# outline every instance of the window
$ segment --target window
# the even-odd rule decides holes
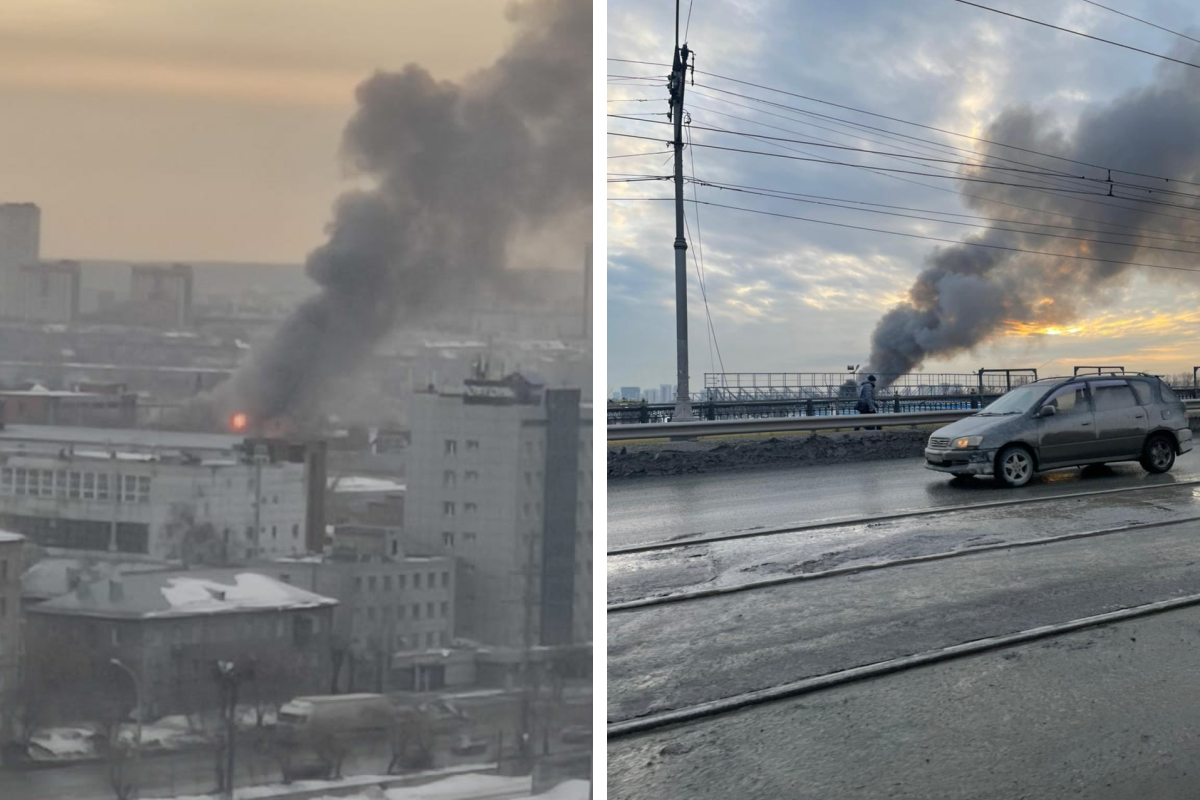
[[[428,588],[432,589],[436,587],[436,573],[430,572],[428,575],[428,582],[427,584]]]
[[[412,604],[413,615],[412,613],[413,619],[420,619],[420,604]]]
[[[377,588],[377,577],[373,575],[368,577],[368,591],[374,592]]]
[[[279,576],[281,582],[286,583],[291,583],[291,578],[290,574],[283,573]]]
[[[4,468],[0,470],[0,494],[7,495],[13,494],[14,476],[14,470],[11,468]]]
[[[443,532],[442,537],[444,546],[454,548],[455,535],[453,532]]]
[[[390,591],[391,589],[392,579],[390,575],[385,575],[382,579],[383,591]]]
[[[356,576],[354,580],[354,587],[356,591],[361,592],[363,588],[363,580],[361,576]]]
[[[272,524],[271,529],[271,535],[272,539],[278,538],[277,537],[277,526]]]
[[[463,532],[463,540],[466,542],[473,542],[477,540],[477,534],[474,532]]]
[[[457,452],[457,441],[447,439],[444,443],[444,455],[455,455]]]
[[[465,482],[470,483],[477,483],[479,480],[479,472],[474,470],[469,470],[464,473],[464,478]]]
[[[472,502],[465,502],[464,505],[464,512],[467,514],[474,514],[478,513],[478,507],[476,503]]]
[[[297,538],[299,534],[299,524],[293,524],[292,529],[292,534],[293,538]]]
[[[70,471],[68,474],[68,497],[72,499],[80,499],[82,496],[82,474],[78,471]]]
[[[397,605],[396,608],[396,616],[397,620],[401,620],[405,619],[407,607],[404,605]]]
[[[450,501],[445,501],[443,504],[443,515],[447,517],[454,517],[455,515],[456,506],[454,502]]]
[[[398,553],[398,540],[393,539],[391,543],[391,555],[396,556]]]
[[[434,618],[435,614],[435,606],[433,602],[426,602],[426,616],[430,619]]]
[[[452,470],[446,470],[443,474],[443,488],[453,488],[456,486],[457,478],[456,472]]]
[[[522,518],[528,519],[531,513],[531,503],[524,503],[522,510]]]
[[[478,451],[480,447],[480,444],[478,440],[466,440],[466,449],[469,451]]]
[[[413,578],[413,589],[421,589],[421,573],[414,573]]]
[[[97,473],[95,476],[95,499],[106,501],[110,499],[110,476],[106,473]]]
[[[435,643],[435,633],[431,631],[426,632],[426,647],[433,647]]]
[[[443,588],[447,588],[449,583],[449,574],[448,570],[441,573],[441,585]]]
[[[1146,381],[1130,380],[1129,383],[1135,394],[1140,405],[1150,405],[1153,401],[1153,397],[1150,385]]]
[[[1180,402],[1177,396],[1166,383],[1160,381],[1159,384],[1162,401],[1166,403],[1176,403]]]
[[[440,615],[444,618],[448,617],[449,603],[446,601],[442,601],[440,605]]]
[[[1080,382],[1062,387],[1051,394],[1043,404],[1056,407],[1058,414],[1067,414],[1087,412],[1091,410],[1086,392],[1086,387]]]
[[[397,588],[402,591],[406,588],[406,575],[401,575],[397,577]],[[393,546],[397,543],[393,542]]]
[[[527,470],[524,474],[524,479],[526,487],[533,487],[533,473]]]
[[[1137,402],[1132,389],[1123,381],[1104,381],[1092,383],[1092,391],[1095,404],[1095,411],[1100,412],[1135,407]]]

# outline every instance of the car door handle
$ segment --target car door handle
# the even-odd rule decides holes
[[[1135,415],[1135,419],[1140,419],[1144,418],[1144,414],[1143,414],[1140,413]]]
[[[1089,426],[1093,423],[1089,422],[1081,422],[1081,426]]]

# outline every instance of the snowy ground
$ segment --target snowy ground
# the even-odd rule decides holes
[[[581,780],[568,781],[543,794],[535,795],[528,794],[530,783],[529,777],[505,777],[490,775],[467,774],[450,777],[420,786],[401,787],[379,790],[378,783],[396,780],[396,776],[361,776],[341,781],[301,781],[286,785],[281,784],[252,787],[236,790],[236,800],[267,800],[274,797],[285,797],[292,792],[325,789],[344,789],[359,785],[365,786],[363,793],[330,795],[327,800],[469,800],[524,791],[516,800],[589,800],[589,783]],[[160,799],[165,800],[221,800],[215,794]]]

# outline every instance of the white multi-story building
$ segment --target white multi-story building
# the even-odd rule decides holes
[[[20,534],[57,555],[105,554],[216,565],[306,553],[306,488],[304,464],[244,452],[243,440],[236,436],[121,429],[10,425],[0,431],[0,527]]]
[[[16,722],[14,711],[20,687],[19,671],[22,648],[22,625],[21,582],[24,538],[16,534],[0,529],[0,739],[7,742]]]
[[[21,317],[23,309],[23,269],[38,263],[40,255],[40,208],[33,203],[0,203],[0,318]]]
[[[578,389],[548,390],[515,375],[502,380],[473,380],[457,391],[431,391],[414,397],[405,517],[405,538],[425,551],[453,554],[459,562],[455,625],[459,637],[501,646],[580,644],[591,641],[592,531],[591,498],[591,408],[581,404]]]

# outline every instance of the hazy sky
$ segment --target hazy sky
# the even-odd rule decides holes
[[[43,254],[48,257],[272,261],[298,263],[321,238],[331,204],[343,184],[338,152],[341,127],[352,111],[354,87],[375,69],[395,69],[416,61],[440,78],[455,80],[490,63],[503,50],[510,34],[502,0],[1,0],[0,5],[0,202],[33,201],[43,209]]]
[[[956,131],[979,134],[1004,110],[1026,106],[1052,115],[1055,129],[1069,135],[1082,117],[1132,90],[1155,82],[1163,61],[974,9],[948,0],[729,0],[694,0],[689,38],[698,69]],[[722,369],[709,337],[694,255],[701,239],[709,309],[726,372],[826,372],[867,361],[871,331],[886,309],[903,298],[937,246],[933,243],[701,206],[698,220],[689,206],[690,372],[693,391],[703,385],[703,373]],[[1140,270],[1084,304],[1080,316],[1058,327],[1018,328],[964,356],[926,363],[926,371],[965,372],[985,366],[1043,366],[1043,374],[1069,372],[1072,364],[1103,364],[1175,372],[1200,364],[1200,275]],[[609,387],[674,383],[673,207],[670,202],[608,202]],[[933,181],[953,191],[936,191],[860,170],[695,148],[691,154],[699,179],[925,209],[1004,216],[964,206],[953,181]],[[699,75],[686,100],[693,124],[876,149],[837,123],[721,93],[703,83],[799,108],[929,138],[936,133]],[[997,7],[1165,54],[1196,45],[1076,0],[1003,0]],[[673,3],[613,0],[609,4],[609,56],[668,63],[673,42]],[[970,234],[966,229],[934,222],[899,219],[701,188],[699,200],[958,240]],[[608,111],[666,121],[665,67],[609,62],[609,75],[652,77],[649,81],[610,77]],[[1200,37],[1200,5],[1180,0],[1122,0],[1119,9]],[[672,166],[662,154],[609,160],[609,172],[666,175]],[[669,182],[610,184],[609,197],[668,197]],[[780,153],[770,142],[695,133],[696,141]],[[663,143],[609,138],[609,155],[664,151]],[[609,119],[608,130],[669,138],[666,126]],[[1126,164],[1136,161],[1140,141],[1122,141],[1112,152]],[[1176,68],[1200,91],[1200,70]],[[888,149],[903,149],[904,140],[885,140]],[[859,156],[842,151],[839,160],[855,161]],[[1087,269],[1073,261],[1063,269]]]

